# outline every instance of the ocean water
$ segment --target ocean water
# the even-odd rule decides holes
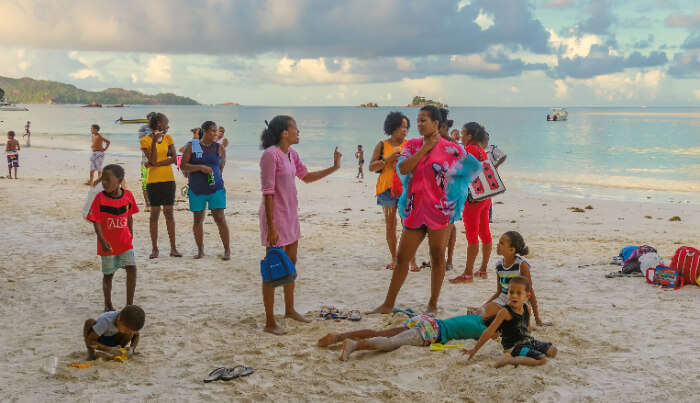
[[[547,107],[506,108],[486,107],[452,107],[449,113],[457,128],[469,121],[476,121],[484,125],[491,136],[491,143],[499,146],[508,156],[500,172],[507,187],[515,187],[537,193],[566,194],[574,197],[700,203],[700,108],[569,108],[569,120],[564,122],[546,122]],[[408,138],[419,136],[414,125],[418,109],[391,107],[365,109],[353,107],[288,107],[132,106],[125,108],[82,108],[76,105],[29,105],[29,112],[0,112],[0,131],[14,130],[23,133],[24,122],[32,120],[32,133],[37,133],[89,140],[89,127],[94,122],[102,126],[102,132],[123,150],[138,152],[137,132],[139,125],[120,125],[113,122],[119,118],[142,118],[153,109],[164,113],[170,118],[170,131],[178,146],[184,144],[190,137],[189,129],[199,126],[204,120],[212,120],[226,127],[229,141],[228,160],[243,169],[255,169],[260,152],[259,137],[265,121],[278,114],[289,114],[295,118],[301,131],[301,142],[296,148],[309,166],[325,166],[331,163],[335,145],[344,153],[344,175],[352,176],[356,165],[354,153],[358,144],[364,145],[367,160],[378,141],[383,138],[383,122],[387,112],[401,110],[412,120]],[[373,174],[367,173],[368,180],[372,180]]]

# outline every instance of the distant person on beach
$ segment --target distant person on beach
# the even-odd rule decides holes
[[[449,224],[450,230],[450,234],[447,246],[446,271],[451,271],[453,268],[453,258],[456,241],[456,227],[454,223]],[[448,135],[448,133],[454,122],[448,119],[449,110],[445,108],[440,108],[442,119],[439,129],[440,136],[446,140],[459,144],[453,138]],[[461,220],[459,216],[455,217],[455,221]]]
[[[91,126],[91,145],[92,153],[90,159],[90,176],[87,185],[93,186],[96,182],[100,180],[102,173],[102,169],[106,150],[110,147],[110,141],[102,136],[99,132],[100,128],[96,123]],[[97,172],[97,179],[93,180],[95,172]]]
[[[489,145],[490,138],[490,134],[486,131],[484,141],[482,145],[490,161],[493,165],[496,170],[501,166],[508,156],[495,145]],[[489,222],[492,223],[493,221],[493,202],[489,209]]]
[[[225,165],[226,159],[226,150],[229,144],[229,142],[227,138],[225,138],[225,129],[223,126],[219,126],[218,129],[218,133],[216,142],[224,147],[223,148],[223,161]],[[223,175],[223,170],[222,173]]]
[[[12,171],[14,167],[14,178],[18,179],[17,173],[19,165],[19,154],[20,146],[19,141],[15,139],[15,131],[8,131],[7,136],[6,149],[8,168],[8,179],[12,179]]]
[[[364,152],[362,146],[363,145],[358,145],[357,150],[355,154],[355,158],[358,160],[358,173],[356,177],[356,178],[363,179],[364,177],[363,173],[364,157]]]
[[[148,160],[144,153],[142,153],[141,160],[141,165],[140,169],[141,177],[141,182],[143,195],[146,207],[146,211],[149,211],[150,207],[150,202],[148,198],[147,188],[148,178],[148,168],[147,166]],[[151,130],[146,123],[139,128],[138,134],[139,144],[143,137],[151,134]],[[156,114],[155,112],[151,112],[147,115],[147,119],[149,119]]]
[[[119,165],[112,164],[105,167],[101,181],[104,190],[95,196],[86,219],[92,222],[97,238],[97,253],[101,257],[103,277],[104,306],[106,311],[114,310],[111,298],[112,281],[114,273],[121,268],[125,269],[127,277],[126,284],[126,300],[127,306],[133,304],[137,272],[133,247],[133,217],[139,210],[131,192],[120,187],[125,175],[123,168]]]
[[[397,263],[397,239],[396,235],[397,217],[397,209],[400,191],[393,195],[392,188],[395,184],[396,168],[397,161],[406,143],[406,138],[410,125],[410,121],[402,112],[390,112],[386,117],[384,123],[384,135],[389,136],[389,140],[382,140],[375,146],[368,169],[379,174],[375,189],[375,194],[377,198],[377,205],[382,207],[384,214],[386,239],[391,257],[391,263],[386,265],[386,269],[394,270]],[[411,271],[421,271],[415,262],[415,257],[411,257]]]
[[[529,264],[524,257],[529,253],[529,249],[526,245],[524,240],[521,234],[515,231],[508,231],[501,236],[497,245],[497,254],[504,257],[498,261],[496,268],[496,279],[497,287],[496,291],[487,302],[480,307],[476,308],[469,308],[468,312],[479,314],[485,319],[491,318],[495,315],[508,304],[508,295],[509,285],[512,279],[517,276],[525,277],[528,281],[529,286],[529,296],[528,301],[531,306],[537,326],[543,326],[549,324],[542,321],[540,318],[537,299],[532,284],[533,284]]]
[[[343,342],[343,348],[339,357],[342,362],[348,360],[352,352],[363,350],[377,350],[387,352],[392,351],[406,345],[415,346],[428,346],[435,343],[444,344],[454,339],[459,340],[471,339],[478,340],[486,328],[481,317],[474,314],[470,314],[443,319],[436,319],[426,315],[415,315],[406,321],[400,326],[384,330],[363,329],[346,333],[329,333],[318,341],[318,346],[324,347]]]
[[[23,136],[23,137],[27,137],[26,142],[26,147],[31,147],[31,129],[30,131],[31,122],[29,121],[28,120],[25,126],[25,132]]]
[[[537,366],[546,364],[547,357],[552,358],[556,356],[558,350],[551,343],[538,341],[530,335],[532,329],[530,325],[531,308],[525,303],[529,300],[531,288],[528,279],[522,276],[516,276],[510,280],[510,286],[508,292],[508,303],[498,311],[494,320],[482,335],[476,345],[471,349],[463,349],[462,354],[468,354],[470,361],[481,347],[499,331],[501,332],[501,342],[505,355],[493,365],[497,368],[510,364],[515,365]]]
[[[371,313],[388,314],[392,312],[399,292],[407,276],[409,260],[414,256],[417,249],[427,235],[431,259],[431,294],[426,313],[433,316],[437,314],[439,297],[445,273],[445,250],[450,234],[450,225],[460,213],[465,203],[468,185],[481,170],[481,166],[473,156],[467,154],[463,148],[441,137],[438,130],[443,117],[437,107],[430,105],[422,107],[418,114],[418,130],[422,137],[410,140],[406,143],[397,165],[403,184],[403,190],[399,202],[398,210],[402,217],[404,226],[398,250],[398,263],[393,275],[384,302]]]
[[[195,129],[195,134],[199,139],[198,143],[202,151],[196,155],[193,151],[194,142],[187,143],[181,162],[181,170],[187,173],[189,188],[188,192],[189,206],[194,218],[193,231],[198,250],[195,260],[204,257],[203,237],[204,233],[204,222],[207,206],[211,212],[218,229],[224,249],[222,260],[230,260],[229,231],[225,216],[226,200],[226,191],[221,173],[224,167],[223,146],[215,141],[217,134],[217,125],[211,121],[205,121],[200,128]]]
[[[492,247],[492,240],[488,215],[491,198],[476,202],[468,202],[464,208],[463,218],[468,246],[465,269],[462,274],[450,280],[451,283],[472,283],[474,279],[473,272],[474,265],[479,252],[479,240],[481,240],[482,248],[482,258],[481,267],[477,274],[483,279],[488,278],[487,269]],[[464,144],[468,153],[472,155],[480,162],[489,159],[482,146],[486,132],[482,126],[474,121],[464,125],[462,131]]]
[[[130,304],[119,311],[114,310],[103,313],[95,319],[89,319],[85,321],[83,328],[83,336],[88,354],[88,360],[92,360],[96,359],[96,349],[115,357],[122,356],[122,352],[119,348],[128,348],[125,354],[128,357],[132,357],[139,342],[140,336],[139,332],[143,328],[145,321],[145,312],[138,306]]]
[[[146,165],[148,169],[147,192],[151,207],[150,216],[150,233],[152,244],[152,252],[148,258],[153,259],[159,257],[158,240],[158,222],[162,206],[170,243],[170,257],[182,257],[176,247],[176,241],[175,224],[173,208],[175,197],[176,184],[171,165],[176,163],[177,155],[172,137],[167,133],[169,120],[163,113],[156,113],[149,119],[149,126],[151,133],[141,139],[140,144],[141,149],[148,160]]]
[[[336,147],[333,157],[333,166],[320,171],[309,172],[297,153],[291,146],[299,143],[299,131],[296,121],[290,116],[279,115],[273,118],[266,126],[261,135],[261,145],[263,152],[260,160],[262,201],[259,211],[261,242],[266,248],[275,247],[282,248],[296,266],[297,258],[298,241],[301,236],[298,214],[298,204],[295,177],[306,183],[310,183],[326,177],[340,168],[342,155]],[[263,281],[262,291],[266,317],[265,332],[281,335],[286,332],[276,323],[274,315],[274,288]],[[294,309],[294,282],[284,285],[285,309],[285,316],[294,320],[307,323],[311,321]]]

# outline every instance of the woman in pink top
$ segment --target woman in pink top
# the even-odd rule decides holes
[[[407,275],[409,261],[414,255],[421,242],[428,236],[431,259],[431,294],[426,313],[433,315],[437,313],[437,305],[445,273],[445,249],[451,232],[450,224],[460,215],[465,203],[468,185],[480,171],[481,167],[476,158],[466,153],[462,147],[441,137],[438,131],[442,116],[437,107],[425,106],[420,111],[417,118],[418,129],[423,138],[409,140],[399,158],[398,169],[403,185],[403,191],[398,202],[398,211],[402,218],[404,227],[399,246],[397,267],[393,275],[384,303],[372,312],[387,314],[392,312],[399,291]]]
[[[261,136],[263,152],[260,162],[263,199],[259,211],[261,238],[262,245],[268,248],[275,246],[283,249],[296,266],[298,241],[301,235],[298,214],[298,203],[295,176],[308,184],[321,179],[339,169],[342,155],[336,147],[334,154],[334,165],[324,170],[313,172],[309,172],[297,153],[290,145],[299,143],[299,132],[296,122],[292,117],[280,115],[270,121]],[[285,333],[284,329],[278,326],[274,317],[274,288],[263,281],[262,290],[266,316],[265,332],[281,335]],[[294,282],[284,285],[285,307],[285,316],[301,322],[311,322],[294,309]]]

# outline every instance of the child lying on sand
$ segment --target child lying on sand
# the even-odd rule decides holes
[[[327,347],[336,343],[344,342],[342,352],[339,359],[343,361],[347,360],[352,352],[358,350],[369,350],[392,351],[404,345],[421,346],[428,346],[433,343],[445,343],[453,339],[478,339],[486,328],[480,316],[475,314],[458,316],[443,320],[433,318],[427,315],[416,315],[407,320],[402,326],[380,331],[369,329],[360,330],[341,334],[330,333],[318,341],[319,347]]]

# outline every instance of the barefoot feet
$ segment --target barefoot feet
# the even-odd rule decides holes
[[[177,249],[173,248],[172,247],[170,254],[171,257],[181,257],[183,256]]]
[[[224,255],[220,258],[224,261],[229,261],[231,259],[230,254],[230,250],[225,250]]]
[[[151,254],[149,255],[149,259],[154,259],[159,257],[159,250],[157,249],[153,249]]]
[[[295,311],[292,311],[285,314],[285,318],[289,318],[299,322],[306,323],[310,323],[311,321],[312,320],[308,319],[299,313]]]
[[[327,335],[322,338],[318,341],[318,346],[321,347],[327,347],[335,343],[337,339],[337,335],[333,333],[328,333]]]
[[[270,333],[276,335],[284,335],[287,333],[285,329],[281,327],[276,323],[272,324],[274,325],[267,325],[264,329],[265,332]]]
[[[194,257],[194,259],[200,259],[204,257],[205,255],[203,250],[200,250]]]
[[[366,314],[391,314],[393,311],[393,307],[390,307],[383,304],[377,308],[371,311],[366,312]]]

